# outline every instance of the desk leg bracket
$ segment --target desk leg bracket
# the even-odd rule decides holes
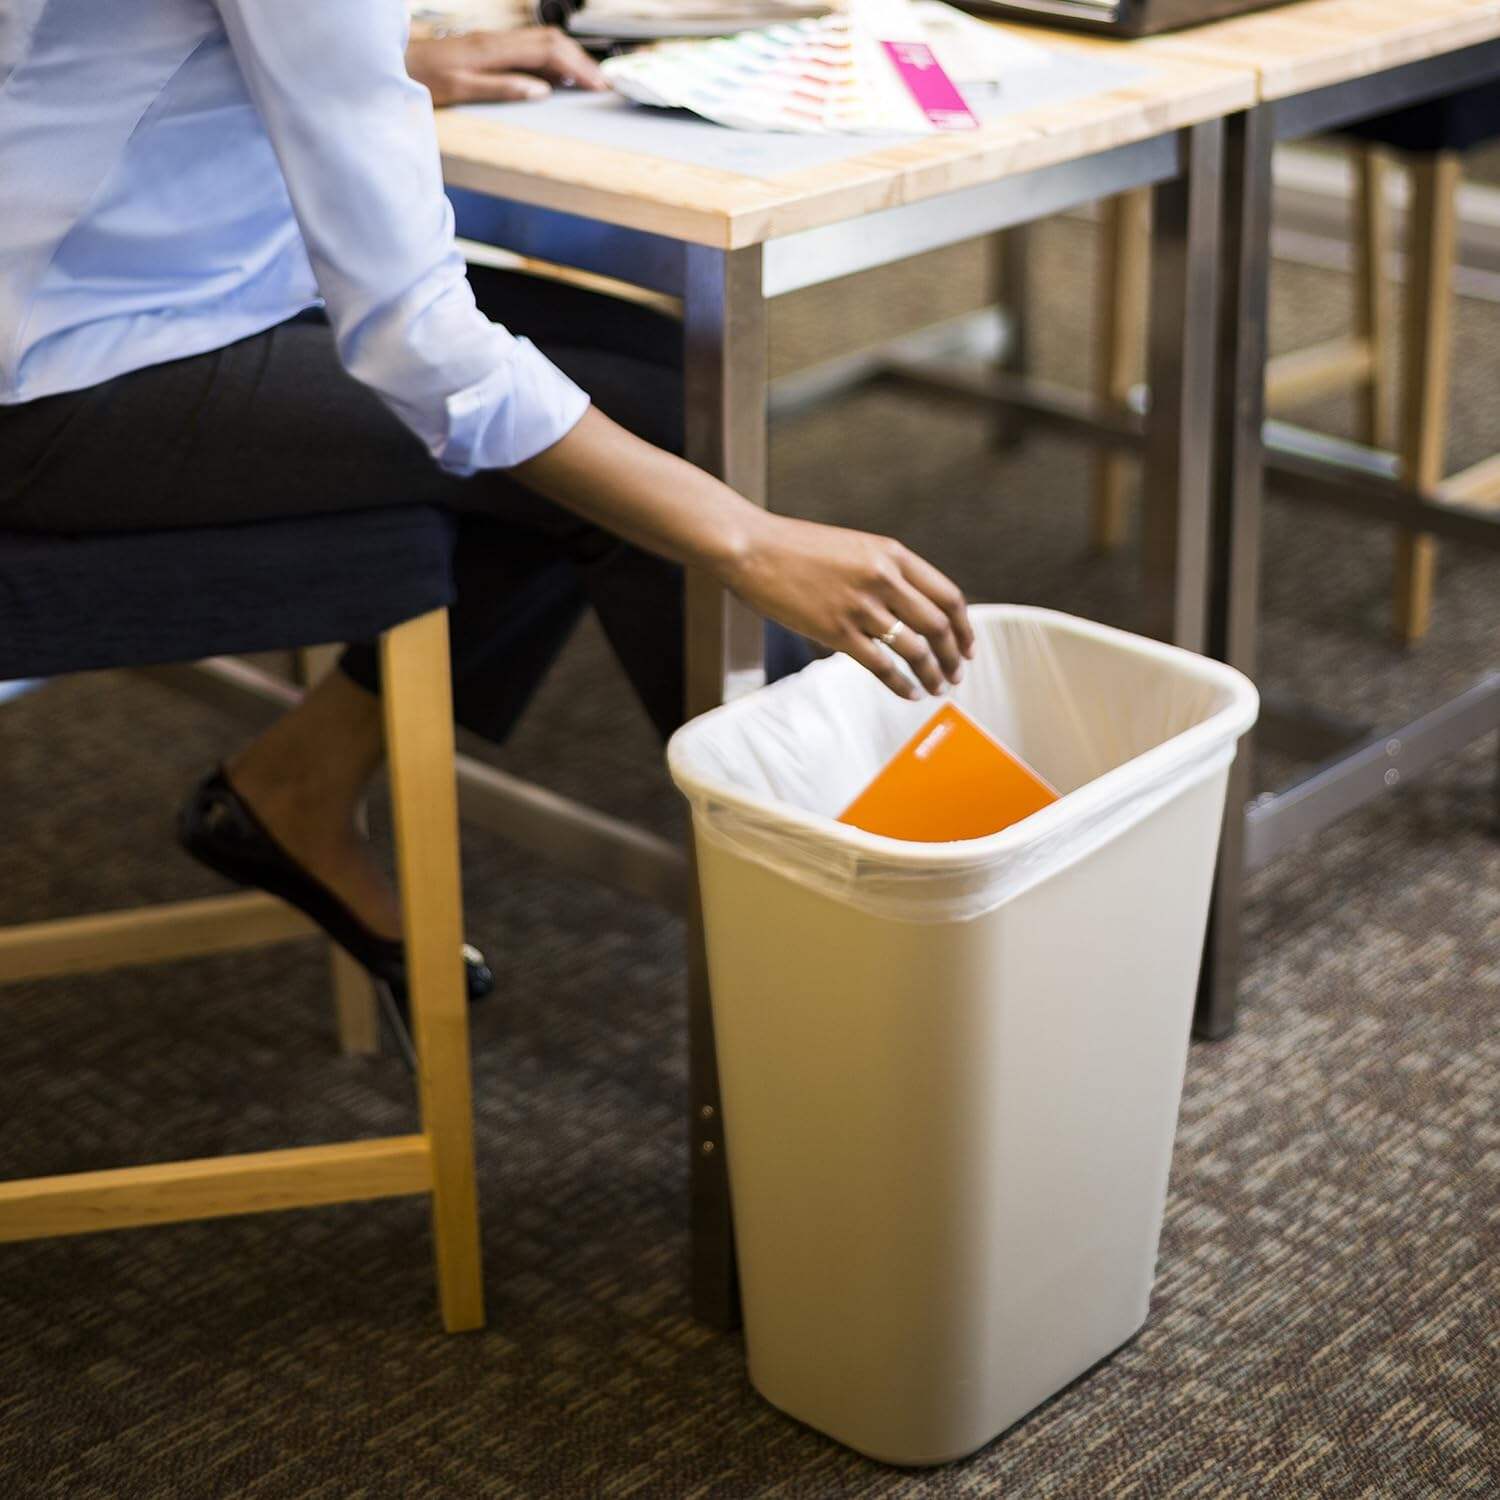
[[[1411,779],[1489,732],[1500,732],[1500,674],[1491,673],[1462,694],[1404,726],[1370,736],[1357,747],[1329,759],[1287,789],[1258,797],[1246,809],[1243,868],[1247,875],[1264,866],[1294,842],[1315,833],[1347,813],[1407,784]],[[1496,785],[1497,826],[1500,822],[1500,785]]]

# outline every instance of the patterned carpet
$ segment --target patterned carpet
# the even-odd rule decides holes
[[[1192,1048],[1151,1322],[1131,1346],[968,1462],[929,1472],[882,1469],[774,1412],[747,1386],[740,1341],[698,1328],[687,1314],[681,936],[677,923],[469,832],[465,852],[471,931],[496,960],[501,993],[474,1015],[489,1330],[450,1340],[436,1331],[423,1207],[393,1202],[0,1248],[0,1494],[78,1500],[333,1497],[1064,1497],[1068,1500],[1493,1496],[1500,1492],[1500,845],[1494,836],[1495,743],[1489,741],[1276,863],[1255,880],[1241,1027],[1229,1040]],[[259,954],[13,988],[4,995],[2,1175],[28,1175],[410,1129],[411,1089],[399,1062],[336,1057],[318,952],[299,943]],[[1087,455],[1038,433],[1018,453],[994,454],[973,415],[869,392],[790,423],[775,434],[774,492],[782,508],[896,529],[956,573],[974,598],[1035,600],[1129,625],[1135,560],[1084,555]],[[0,710],[0,921],[187,896],[215,889],[170,846],[169,815],[190,777],[234,744],[225,722],[141,682],[103,676],[69,680]],[[1445,549],[1432,640],[1406,656],[1385,644],[1390,540],[1377,529],[1277,502],[1269,522],[1265,683],[1371,717],[1409,714],[1500,663],[1500,562]],[[680,819],[645,726],[586,631],[500,763],[668,830]],[[1037,252],[1040,362],[1051,375],[1079,378],[1090,231],[1062,223],[1045,229]],[[1466,303],[1460,320],[1454,464],[1500,449],[1500,307]],[[1276,337],[1304,342],[1341,325],[1349,292],[1337,276],[1280,268]],[[979,259],[966,251],[905,273],[881,300],[893,318],[939,314],[978,289]],[[833,343],[850,291],[836,286],[777,333],[783,365]],[[1341,400],[1312,415],[1336,428],[1347,416]]]

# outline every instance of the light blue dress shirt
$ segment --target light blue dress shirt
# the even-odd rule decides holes
[[[376,391],[446,469],[457,473],[512,466],[551,446],[583,415],[588,398],[530,344],[481,316],[470,292],[442,185],[430,98],[404,71],[407,16],[403,0],[0,0],[0,403],[16,403],[92,385],[130,370],[223,347],[324,302],[346,370]]]

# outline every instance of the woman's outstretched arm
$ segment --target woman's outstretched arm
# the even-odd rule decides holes
[[[902,624],[892,643],[931,692],[958,676],[972,642],[960,593],[944,576],[889,539],[767,515],[700,470],[628,434],[590,406],[587,397],[532,346],[479,314],[454,242],[452,212],[444,194],[430,97],[405,72],[406,12],[401,0],[213,0],[280,166],[346,370],[378,392],[444,467],[459,473],[506,467],[543,495],[646,547],[711,572],[761,613],[854,657],[904,697],[914,689],[876,639]]]
[[[963,658],[973,653],[973,639],[961,591],[937,570],[892,539],[767,513],[697,467],[644,442],[592,408],[560,442],[513,470],[527,486],[645,548],[711,573],[753,608],[828,647],[848,653],[902,696],[916,696],[910,682],[875,640],[899,620],[905,627],[893,644],[930,692],[960,678]]]

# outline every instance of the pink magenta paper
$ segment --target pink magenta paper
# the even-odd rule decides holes
[[[905,85],[932,125],[939,130],[977,129],[978,121],[928,45],[920,42],[900,41],[882,41],[882,45]]]

